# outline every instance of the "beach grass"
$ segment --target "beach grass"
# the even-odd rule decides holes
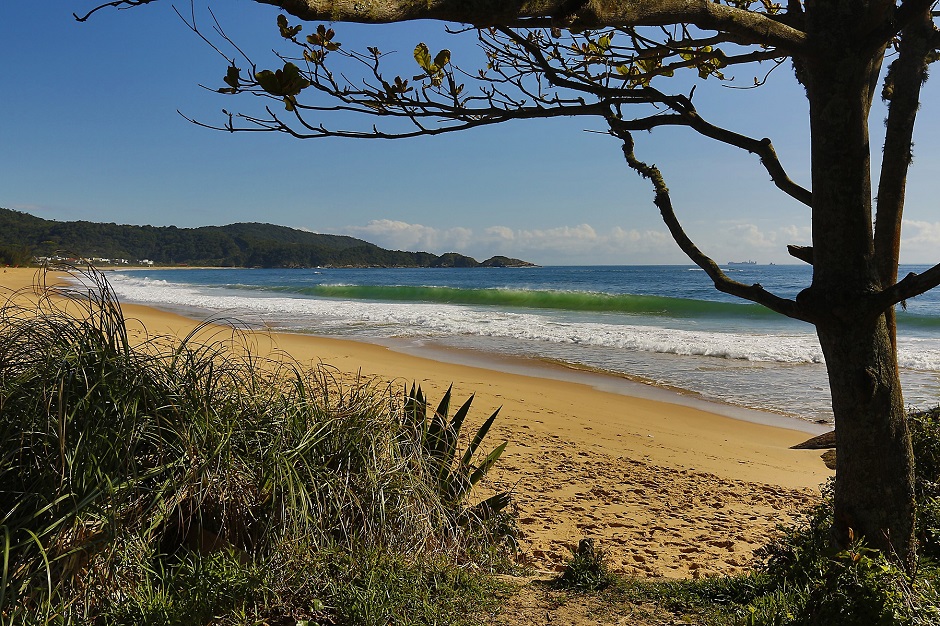
[[[483,507],[471,507],[472,488],[498,456],[495,450],[480,461],[475,453],[486,431],[479,432],[465,455],[457,446],[457,433],[448,439],[447,456],[429,453],[428,430],[436,418],[416,409],[414,394],[369,380],[349,378],[325,366],[306,369],[288,359],[259,359],[252,350],[250,336],[235,326],[204,325],[187,337],[131,337],[119,303],[100,273],[72,268],[81,288],[36,287],[28,297],[10,297],[0,310],[0,435],[5,443],[0,461],[0,499],[11,505],[0,511],[1,582],[0,615],[3,624],[73,624],[322,623],[440,623],[443,615],[460,615],[468,623],[497,596],[493,580],[481,574],[508,565],[514,548],[505,496]],[[441,487],[445,473],[459,489]],[[454,424],[443,421],[443,434]]]

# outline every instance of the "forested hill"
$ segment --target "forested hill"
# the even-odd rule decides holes
[[[235,267],[313,267],[318,266],[443,267],[522,266],[531,264],[515,259],[496,256],[481,263],[470,257],[454,253],[439,256],[424,252],[390,251],[354,237],[318,234],[264,223],[240,223],[223,226],[188,228],[123,225],[82,221],[62,222],[43,219],[22,212],[0,208],[0,258],[51,257],[62,253],[86,258],[125,259],[134,265],[146,259],[160,265],[230,266]]]

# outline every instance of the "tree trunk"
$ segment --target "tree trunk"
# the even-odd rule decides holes
[[[853,538],[864,536],[867,544],[894,554],[906,565],[912,565],[915,554],[913,469],[911,447],[893,350],[884,315],[874,320],[852,322],[836,328],[819,328],[818,333],[827,362],[836,424],[837,447],[833,537],[838,545],[844,546]]]
[[[890,323],[885,314],[871,309],[868,296],[882,287],[873,244],[868,116],[884,50],[868,49],[858,34],[877,3],[848,0],[819,0],[807,3],[808,30],[815,52],[800,71],[809,98],[812,147],[814,275],[812,285],[798,298],[813,317],[827,363],[838,446],[834,509],[834,540],[844,546],[853,538],[865,537],[867,544],[894,554],[907,566],[915,559],[913,462]]]

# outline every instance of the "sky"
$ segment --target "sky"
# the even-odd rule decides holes
[[[192,11],[187,0],[163,0],[130,10],[102,9],[86,23],[75,22],[71,12],[95,7],[95,0],[1,0],[0,13],[0,206],[45,218],[186,227],[247,222],[266,222],[323,233],[352,235],[391,249],[465,253],[481,260],[500,253],[545,265],[642,264],[688,264],[659,218],[650,185],[627,167],[617,142],[594,121],[563,119],[526,121],[440,136],[397,141],[338,139],[297,140],[278,133],[226,133],[197,127],[180,114],[216,125],[224,121],[221,109],[258,113],[258,98],[217,94],[228,64],[184,25],[173,9]],[[678,215],[696,245],[720,263],[750,259],[763,263],[792,263],[786,244],[810,244],[810,210],[776,190],[754,156],[698,136],[686,129],[664,129],[637,136],[636,156],[662,168]],[[809,150],[806,100],[789,67],[783,66],[759,89],[732,89],[710,80],[698,85],[694,102],[705,118],[754,137],[770,137],[791,177],[809,187]],[[940,84],[928,80],[919,116],[902,239],[902,263],[940,262]],[[425,40],[431,49],[452,48],[455,62],[478,54],[472,40],[446,34],[441,23],[419,22],[387,26],[335,25],[338,40],[347,48],[374,45],[397,54],[408,69],[414,44]],[[271,48],[283,49],[276,25],[277,9],[245,0],[227,0],[210,4],[227,34],[263,65],[274,66]],[[878,165],[884,113],[879,103],[871,117],[873,160]],[[206,0],[196,5],[198,20],[207,26]],[[735,86],[751,82],[752,74],[739,76]]]

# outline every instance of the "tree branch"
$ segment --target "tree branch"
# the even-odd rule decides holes
[[[883,286],[897,282],[897,267],[899,258],[901,226],[907,175],[912,159],[912,146],[915,121],[920,101],[921,88],[927,76],[927,55],[931,50],[930,41],[934,28],[929,12],[926,8],[917,22],[910,24],[902,33],[898,56],[888,69],[882,97],[889,104],[881,172],[877,196],[877,209],[874,240],[876,261]]]
[[[438,135],[492,125],[516,119],[527,119],[561,117],[597,117],[610,112],[601,102],[593,105],[582,105],[555,108],[531,107],[509,110],[493,108],[488,110],[476,109],[473,115],[467,115],[460,123],[449,126],[426,127],[417,123],[418,117],[440,117],[442,113],[431,113],[421,114],[389,113],[389,116],[409,118],[416,126],[415,130],[396,132],[384,132],[373,126],[366,130],[336,130],[307,122],[302,115],[302,109],[339,111],[344,110],[375,115],[374,112],[339,107],[321,108],[297,106],[293,113],[297,122],[306,132],[297,130],[284,120],[269,107],[265,109],[269,117],[263,118],[242,114],[233,114],[223,111],[229,116],[226,125],[214,125],[199,121],[180,113],[187,121],[205,128],[230,132],[282,132],[298,139],[309,139],[331,137],[366,139],[401,139]],[[255,127],[241,127],[234,124],[235,117],[241,119]]]
[[[428,19],[471,24],[478,27],[497,26],[524,27],[555,26],[558,19],[563,19],[565,28],[590,29],[624,26],[659,26],[687,23],[703,29],[724,31],[734,34],[738,43],[771,45],[793,53],[802,48],[806,41],[806,33],[788,24],[786,13],[780,16],[749,11],[707,0],[586,0],[574,4],[569,0],[415,0],[254,0],[259,3],[276,6],[304,21],[326,21],[372,23],[384,23]],[[100,5],[89,13],[85,17],[106,6],[132,6],[153,0],[117,0]]]
[[[506,36],[528,52],[538,67],[555,86],[590,93],[615,105],[619,104],[625,93],[634,94],[638,92],[650,94],[648,101],[662,103],[674,110],[677,115],[657,115],[630,121],[623,120],[620,127],[626,130],[650,130],[656,126],[669,125],[685,125],[707,137],[758,155],[762,163],[776,186],[793,198],[807,206],[811,206],[812,198],[811,192],[793,181],[783,167],[769,138],[757,140],[711,124],[700,116],[689,98],[682,96],[669,96],[651,87],[627,90],[585,80],[576,82],[574,75],[561,75],[548,60],[537,44],[509,29],[498,29]]]
[[[889,19],[880,21],[877,28],[867,37],[869,48],[876,49],[885,45],[911,24],[920,20],[926,11],[929,19],[931,15],[931,8],[937,0],[904,0],[898,8],[894,11],[894,15]]]
[[[871,299],[872,308],[875,313],[887,310],[895,304],[922,294],[940,285],[940,263],[919,274],[911,272],[902,280],[892,286],[877,293]]]
[[[932,50],[931,39],[935,31],[928,7],[923,10],[918,20],[911,21],[901,34],[898,57],[890,64],[886,77],[882,97],[889,103],[880,179],[878,188],[874,238],[874,258],[881,286],[897,283],[903,212],[907,177],[912,158],[913,136],[915,121],[920,102],[921,88],[927,77],[927,55]],[[889,306],[886,310],[892,343],[896,345],[895,311]]]
[[[758,155],[763,165],[776,186],[793,198],[807,206],[812,206],[812,192],[792,181],[780,162],[770,139],[766,138],[759,140],[713,125],[700,117],[690,100],[682,96],[668,96],[659,93],[660,100],[678,113],[674,115],[661,115],[643,119],[623,122],[623,128],[630,130],[649,130],[656,126],[667,125],[686,125],[704,136]]]
[[[725,293],[760,304],[772,310],[792,318],[812,322],[811,318],[796,301],[782,298],[766,290],[759,284],[748,285],[732,280],[723,272],[715,261],[703,253],[688,237],[675,215],[668,189],[660,171],[655,167],[639,161],[634,154],[634,144],[631,132],[616,118],[608,117],[608,122],[611,134],[623,141],[623,152],[630,167],[652,182],[655,192],[654,202],[659,209],[663,219],[673,238],[685,254],[713,280],[716,289]]]
[[[93,8],[81,16],[76,13],[73,13],[73,17],[80,22],[86,22],[93,14],[102,9],[110,7],[114,7],[120,10],[151,3],[156,0],[115,0],[113,1],[98,5]]]

